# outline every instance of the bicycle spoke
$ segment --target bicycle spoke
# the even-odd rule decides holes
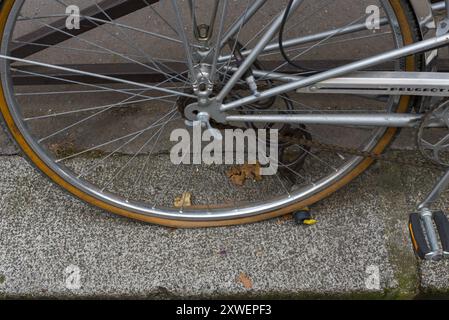
[[[172,31],[179,36],[178,33],[178,32],[175,27],[171,25],[172,24],[160,14],[154,7],[149,4],[147,0],[143,0],[145,4],[147,4],[152,11],[164,22],[164,24],[168,26]]]
[[[166,76],[170,76],[169,74],[165,72],[158,66],[157,62],[140,48],[134,45],[129,39],[129,35],[122,30],[122,29],[118,27],[117,23],[99,6],[97,2],[95,2],[96,7],[107,17],[116,30],[124,36],[125,40],[124,41],[121,37],[120,39],[128,44],[128,46],[132,47],[133,48],[145,57],[146,60],[152,64],[154,68],[162,74]],[[161,63],[162,67],[167,69],[168,71],[176,73],[174,70],[168,67],[165,64]],[[187,79],[181,75],[184,80],[189,80]],[[115,37],[118,38],[115,34],[111,34]]]
[[[117,93],[124,94],[133,98],[141,97],[144,98],[153,98],[150,96],[144,95],[139,92],[134,94],[132,91],[136,91],[138,90],[142,91],[142,89],[138,89],[130,91],[131,90],[114,89],[102,86],[92,84],[88,83],[84,83],[79,81],[71,80],[53,76],[45,75],[38,73],[19,69],[11,68],[11,71],[38,76],[67,83],[79,85],[96,88],[102,89],[106,91],[111,91]],[[165,81],[157,85],[158,86],[162,85],[168,81],[166,79]],[[146,92],[150,90],[143,91]],[[177,96],[176,94],[172,96]]]
[[[180,119],[175,119],[173,120],[156,124],[153,124],[148,127],[122,136],[94,146],[87,149],[60,159],[57,159],[56,162],[62,162],[68,160],[90,153],[90,152],[98,150],[103,147],[108,146],[116,142],[132,137],[149,130],[160,127],[171,122],[179,120]],[[117,150],[118,152],[121,148]]]
[[[145,148],[161,131],[166,126],[162,126],[162,127],[158,129],[158,131],[151,136],[135,153],[120,169],[116,171],[111,179],[103,186],[102,191],[103,191],[109,187],[114,181],[126,168],[138,155]],[[172,120],[175,115],[176,117],[176,112],[173,112],[171,116],[168,121]]]
[[[218,58],[221,48],[221,41],[224,29],[224,25],[228,7],[228,0],[224,0],[223,2],[222,9],[222,13],[220,21],[219,30],[217,37],[216,45],[214,49],[214,54],[213,61],[211,69],[211,72],[212,76],[211,81],[214,82],[215,78],[216,71]]]
[[[87,121],[107,112],[118,105],[116,103],[114,106],[110,106],[103,109],[93,114],[67,126],[43,138],[39,139],[40,143],[49,139],[66,131],[83,123],[87,122]],[[136,94],[132,96],[118,103],[118,104],[125,103],[129,101],[138,95],[138,94]],[[146,90],[143,90],[143,91],[139,93],[140,94],[145,93]]]
[[[66,94],[64,95],[73,94],[78,94],[109,93],[114,92],[112,93],[117,93],[124,94],[125,92],[130,94],[134,91],[138,91],[142,89],[139,89],[121,88],[122,92],[113,91],[115,90],[112,88],[104,88],[106,89],[90,90],[84,90],[50,91],[28,92],[16,93],[15,96],[32,96],[51,95],[55,95]],[[166,87],[164,88],[171,89],[176,89],[180,87]],[[62,78],[57,78],[53,80],[60,79]]]
[[[192,97],[194,98],[195,96],[181,92],[171,90],[156,86],[147,85],[143,83],[136,82],[114,77],[93,73],[74,69],[55,65],[43,63],[36,61],[29,60],[25,59],[21,59],[9,56],[1,55],[0,54],[0,58],[17,62],[21,62],[29,64],[48,68],[78,74],[92,77],[111,81],[125,84],[132,85],[150,90],[160,91],[163,92],[173,94],[180,96]]]
[[[70,51],[71,52],[80,52],[85,54],[89,54],[93,53],[98,54],[104,54],[104,52],[99,50],[87,49],[72,47],[63,46],[59,45],[52,45],[34,42],[22,41],[15,40],[11,43],[18,44],[24,44],[49,48],[53,48]],[[140,56],[136,56],[136,58],[140,58]]]
[[[325,38],[314,44],[298,54],[293,57],[292,60],[295,60],[308,53],[314,49],[318,46],[321,45],[332,38],[340,33],[346,28],[360,21],[365,18],[366,18],[366,15],[362,15],[364,16],[360,17],[341,28],[337,29],[336,31]],[[266,80],[268,76],[284,67],[288,65],[288,62],[286,61],[271,71],[259,80]]]
[[[133,136],[128,140],[99,161],[99,162],[92,166],[84,170],[82,170],[78,177],[80,178],[85,176],[102,164],[108,159],[126,146],[128,145],[137,139],[141,136],[146,132],[155,128],[156,128],[156,125],[166,118],[175,113],[175,109],[170,110],[172,111],[167,112],[164,116],[153,123],[143,130],[142,130],[137,134]]]
[[[139,97],[150,98],[151,97],[140,94],[136,94],[129,91],[128,90],[114,89],[98,85],[72,80],[54,76],[47,75],[35,72],[22,70],[21,69],[11,68],[11,71],[17,72],[30,75],[37,76],[48,79],[56,80],[65,83],[69,84],[73,84],[102,89],[106,91],[111,91],[115,93],[117,93],[133,96]],[[143,89],[136,89],[141,91]]]
[[[153,153],[156,146],[160,140],[161,136],[170,120],[169,120],[162,125],[159,131],[159,133],[151,149],[143,166],[138,175],[134,181],[134,185],[133,189],[128,195],[127,199],[129,200],[130,194],[131,194],[141,186],[141,180],[144,172],[149,162],[150,158]]]
[[[316,45],[315,48],[328,46],[332,45],[341,44],[347,43],[353,41],[364,40],[372,38],[375,38],[388,35],[392,35],[391,34],[390,30],[389,32],[378,33],[364,36],[356,37],[348,39],[334,41],[330,41]],[[300,50],[306,50],[310,47],[308,46],[301,46],[303,47],[299,47],[291,49],[285,50],[286,53],[291,53]],[[279,52],[267,52],[269,53],[264,53],[259,56],[261,57],[265,57],[275,55],[279,55]]]
[[[90,45],[100,49],[111,54],[119,57],[123,59],[141,66],[145,68],[146,69],[153,71],[158,71],[158,70],[151,67],[134,59],[130,58],[130,57],[118,52],[100,45],[91,41],[88,40],[75,35],[70,34],[70,33],[60,29],[54,27],[46,23],[40,22],[42,21],[36,21],[40,24],[55,31],[71,37],[74,39],[76,39],[81,42],[86,43]],[[179,79],[180,81],[184,81],[183,79]],[[89,17],[85,17],[88,18],[89,20]],[[53,0],[56,1],[58,0]]]
[[[217,69],[217,72],[221,72],[224,66],[229,67],[233,59],[233,53],[235,52],[239,39],[239,37],[243,28],[243,22],[239,27],[236,35],[234,38],[234,43],[230,53],[229,58],[221,67]],[[242,19],[245,20],[248,14],[248,11],[250,7],[250,0],[248,0],[246,8],[243,14],[238,18],[234,24],[239,22],[238,21]],[[224,75],[223,76],[224,82],[226,79],[228,74],[228,70],[226,67]],[[219,58],[216,59],[219,60]],[[228,33],[230,32],[229,30]]]
[[[176,16],[176,22],[178,33],[181,39],[183,44],[186,57],[187,63],[189,67],[190,74],[193,78],[195,72],[193,64],[193,58],[190,45],[185,32],[184,27],[184,26],[179,8],[177,4],[176,0],[172,0],[171,3]]]
[[[123,28],[138,32],[153,37],[175,43],[179,44],[183,43],[178,39],[173,38],[165,35],[152,32],[137,28],[119,23],[116,24]],[[56,14],[52,15],[42,16],[37,16],[33,17],[23,16],[19,17],[17,21],[34,21],[51,18],[63,18],[67,17],[67,14]],[[110,21],[102,19],[91,17],[81,15],[78,17],[82,18],[89,19],[89,20],[105,24],[110,24]],[[58,28],[54,30],[59,30]]]
[[[303,19],[300,19],[292,25],[288,27],[285,31],[285,33],[287,33],[295,28],[302,25],[303,24],[307,21],[313,18],[317,13],[322,12],[332,3],[334,3],[334,0],[323,0],[318,4],[323,4],[322,6],[318,6],[318,8],[308,15]],[[276,35],[275,40],[278,38]]]
[[[127,102],[122,102],[111,104],[86,108],[58,113],[54,113],[41,116],[24,118],[24,121],[38,120],[52,118],[60,116],[64,116],[83,112],[87,112],[105,109],[110,109],[114,107],[121,107],[145,102],[156,101],[169,103],[173,103],[173,101],[164,99],[166,98],[173,97],[173,95],[169,95],[171,96],[166,96],[150,98],[146,99],[139,100]]]

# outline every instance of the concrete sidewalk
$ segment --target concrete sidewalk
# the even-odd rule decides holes
[[[197,297],[280,297],[309,298],[317,297],[354,298],[407,298],[435,296],[449,297],[449,262],[419,263],[413,255],[407,229],[408,215],[431,186],[438,173],[424,169],[379,163],[352,184],[312,209],[320,223],[311,227],[296,226],[292,220],[281,219],[250,225],[224,228],[193,230],[172,229],[135,222],[97,210],[71,197],[42,177],[21,156],[0,156],[0,297],[123,297],[146,298]],[[448,208],[449,200],[446,196],[442,208]],[[417,156],[412,152],[406,152],[411,157]]]

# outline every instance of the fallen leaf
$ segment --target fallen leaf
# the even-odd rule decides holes
[[[177,197],[175,198],[174,205],[177,208],[187,207],[192,206],[191,197],[191,193],[187,192],[186,192],[181,195],[183,196]]]
[[[71,155],[75,152],[74,147],[74,143],[70,141],[64,141],[66,142],[56,143],[50,144],[48,147],[49,150],[57,156],[59,157],[63,157]]]
[[[234,175],[230,177],[232,178],[230,178],[233,184],[237,185],[238,186],[243,186],[245,182],[246,179],[245,176],[240,174],[241,175]]]
[[[293,214],[288,214],[286,215],[285,215],[279,218],[278,219],[276,223],[276,224],[281,225],[293,219]]]
[[[242,273],[239,274],[238,280],[244,287],[244,288],[248,289],[252,289],[253,285],[252,280],[248,275],[242,272]]]
[[[262,179],[260,172],[261,174],[261,167],[259,163],[257,161],[257,163],[252,165],[248,164],[243,165],[242,170],[242,171],[245,175],[246,178],[251,178],[256,180],[257,181],[263,180]]]
[[[240,175],[241,173],[241,171],[239,167],[232,167],[231,169],[227,171],[227,176],[230,178],[235,175]]]
[[[239,166],[232,167],[227,173],[228,179],[229,177],[232,183],[238,186],[243,186],[247,179],[253,179],[257,181],[262,181],[261,171],[261,167],[259,163],[254,164],[246,164]]]

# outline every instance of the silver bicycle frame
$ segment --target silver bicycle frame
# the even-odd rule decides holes
[[[360,78],[353,77],[353,83],[346,81],[346,87],[341,85],[345,80],[341,77],[358,71],[400,58],[420,53],[426,53],[427,66],[436,55],[436,50],[449,44],[449,34],[429,37],[429,30],[435,25],[431,10],[433,6],[426,0],[410,0],[417,13],[423,37],[425,32],[428,39],[403,47],[307,77],[295,77],[287,74],[259,71],[254,72],[259,77],[269,77],[285,81],[286,83],[234,101],[222,104],[224,99],[251,66],[260,54],[278,49],[278,44],[270,44],[271,40],[279,30],[284,12],[279,15],[265,33],[257,45],[251,50],[244,51],[246,58],[239,68],[232,69],[233,74],[231,78],[216,98],[221,112],[225,112],[265,99],[296,90],[312,93],[317,92],[327,92],[323,88],[327,81],[329,93],[361,93],[359,87],[362,82]],[[309,124],[329,124],[371,126],[404,127],[415,126],[421,116],[417,115],[363,114],[327,114],[281,115],[251,115],[227,116],[226,121],[283,122]],[[413,77],[404,73],[400,74],[392,72],[389,76],[372,74],[367,77],[371,81],[365,81],[363,94],[379,94],[396,95],[400,94],[444,97],[449,96],[449,91],[446,86],[449,82],[449,74],[439,74],[438,79],[443,81],[438,90],[432,87],[432,78],[429,73],[426,83],[431,85],[426,87],[418,79],[412,84],[413,92],[397,86],[401,76],[409,80]],[[303,37],[286,41],[286,47],[326,38],[329,34],[325,32],[311,37]],[[352,32],[364,27],[359,24],[344,28],[341,32]],[[294,0],[292,7],[292,12],[301,5],[302,0]],[[329,83],[341,81],[339,87],[329,87]],[[434,5],[433,9],[440,10],[444,7],[441,3]],[[221,61],[230,57],[220,57]],[[378,88],[385,88],[381,93]],[[347,90],[354,86],[355,90]],[[310,90],[314,88],[320,88],[320,90]],[[382,20],[382,24],[387,22]]]

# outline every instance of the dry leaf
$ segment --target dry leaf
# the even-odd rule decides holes
[[[261,167],[259,163],[255,163],[257,164],[247,164],[240,166],[236,166],[230,169],[227,173],[228,179],[229,177],[232,182],[232,183],[238,186],[243,186],[247,178],[248,179],[253,179],[257,181],[261,181],[262,180],[261,171]]]
[[[256,162],[258,163],[252,165],[248,164],[243,165],[242,170],[246,178],[251,178],[256,180],[257,181],[263,180],[262,179],[260,172],[261,172],[261,168],[260,163]]]
[[[245,182],[246,179],[244,175],[240,174],[241,175],[234,175],[230,178],[233,184],[234,184],[238,186],[243,186]]]
[[[281,225],[293,219],[293,214],[288,214],[286,215],[285,215],[279,218],[278,219],[276,223],[276,224]]]
[[[178,197],[175,198],[174,205],[177,208],[187,207],[192,206],[191,197],[191,193],[187,192],[184,192],[182,196]]]
[[[228,171],[227,172],[227,176],[230,178],[235,175],[240,175],[241,173],[241,171],[239,167],[233,167]]]
[[[63,157],[71,155],[75,152],[74,147],[74,143],[70,141],[64,141],[66,142],[56,143],[50,144],[48,147],[49,150],[59,157]]]
[[[244,273],[240,273],[238,279],[239,282],[247,289],[252,289],[253,285],[252,280],[248,275]]]
[[[239,167],[232,167],[227,173],[228,178],[230,178],[231,182],[235,185],[239,186],[243,186],[246,178]]]

